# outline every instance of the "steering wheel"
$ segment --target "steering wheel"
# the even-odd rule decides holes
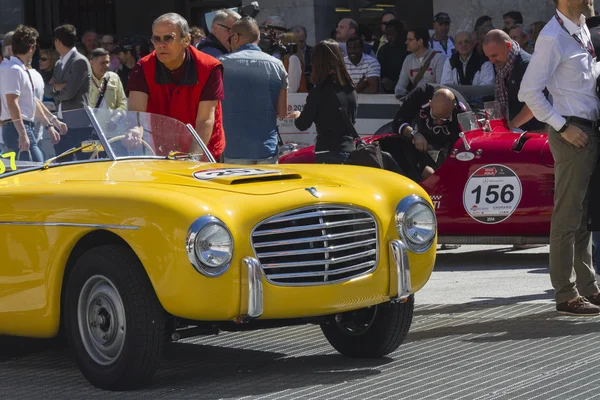
[[[148,150],[149,150],[152,156],[155,156],[156,154],[152,148],[147,142],[142,139],[140,139],[142,143],[143,146]],[[124,139],[127,136],[125,135],[121,135],[110,139],[108,142],[109,143],[115,142],[115,141]]]

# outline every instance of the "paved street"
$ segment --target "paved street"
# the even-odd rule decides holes
[[[510,247],[464,246],[456,250],[440,251],[435,271],[429,283],[416,297],[417,309],[411,332],[405,344],[390,357],[379,360],[350,360],[336,354],[323,337],[318,327],[311,326],[242,333],[230,333],[173,344],[167,348],[164,361],[151,388],[134,393],[109,393],[94,389],[83,379],[66,351],[52,347],[45,341],[0,341],[0,399],[53,398],[152,399],[156,398],[237,399],[510,399],[585,399],[600,398],[600,386],[595,373],[599,364],[600,319],[559,316],[555,314],[547,268],[548,246],[516,251]]]

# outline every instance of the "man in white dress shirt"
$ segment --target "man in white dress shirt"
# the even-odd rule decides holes
[[[590,0],[554,0],[557,6],[556,14],[547,24],[539,35],[534,53],[522,82],[518,98],[527,104],[537,119],[548,124],[548,138],[555,163],[555,194],[550,236],[550,276],[554,288],[558,312],[573,315],[600,315],[600,291],[592,268],[591,247],[591,236],[587,229],[588,186],[599,156],[599,142],[597,122],[600,116],[599,102],[596,90],[596,80],[600,72],[597,64],[589,30],[586,26],[584,14],[592,5]],[[552,106],[542,92],[546,86],[555,102]]]

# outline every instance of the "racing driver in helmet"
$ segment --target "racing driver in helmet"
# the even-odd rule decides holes
[[[458,120],[458,114],[471,110],[460,93],[455,90],[439,84],[426,84],[416,88],[406,96],[393,121],[393,131],[413,142],[404,147],[403,152],[409,164],[413,166],[417,175],[410,178],[427,179],[444,161],[448,152],[458,139],[461,130]]]

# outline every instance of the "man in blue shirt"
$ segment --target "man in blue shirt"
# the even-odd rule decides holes
[[[232,53],[219,58],[224,68],[223,79],[225,98],[222,102],[223,124],[227,142],[224,154],[224,163],[247,164],[266,164],[277,163],[278,147],[278,139],[277,118],[286,118],[288,103],[288,76],[281,61],[261,51],[258,45],[260,38],[259,26],[253,18],[245,17],[236,22],[231,29],[230,41]]]

